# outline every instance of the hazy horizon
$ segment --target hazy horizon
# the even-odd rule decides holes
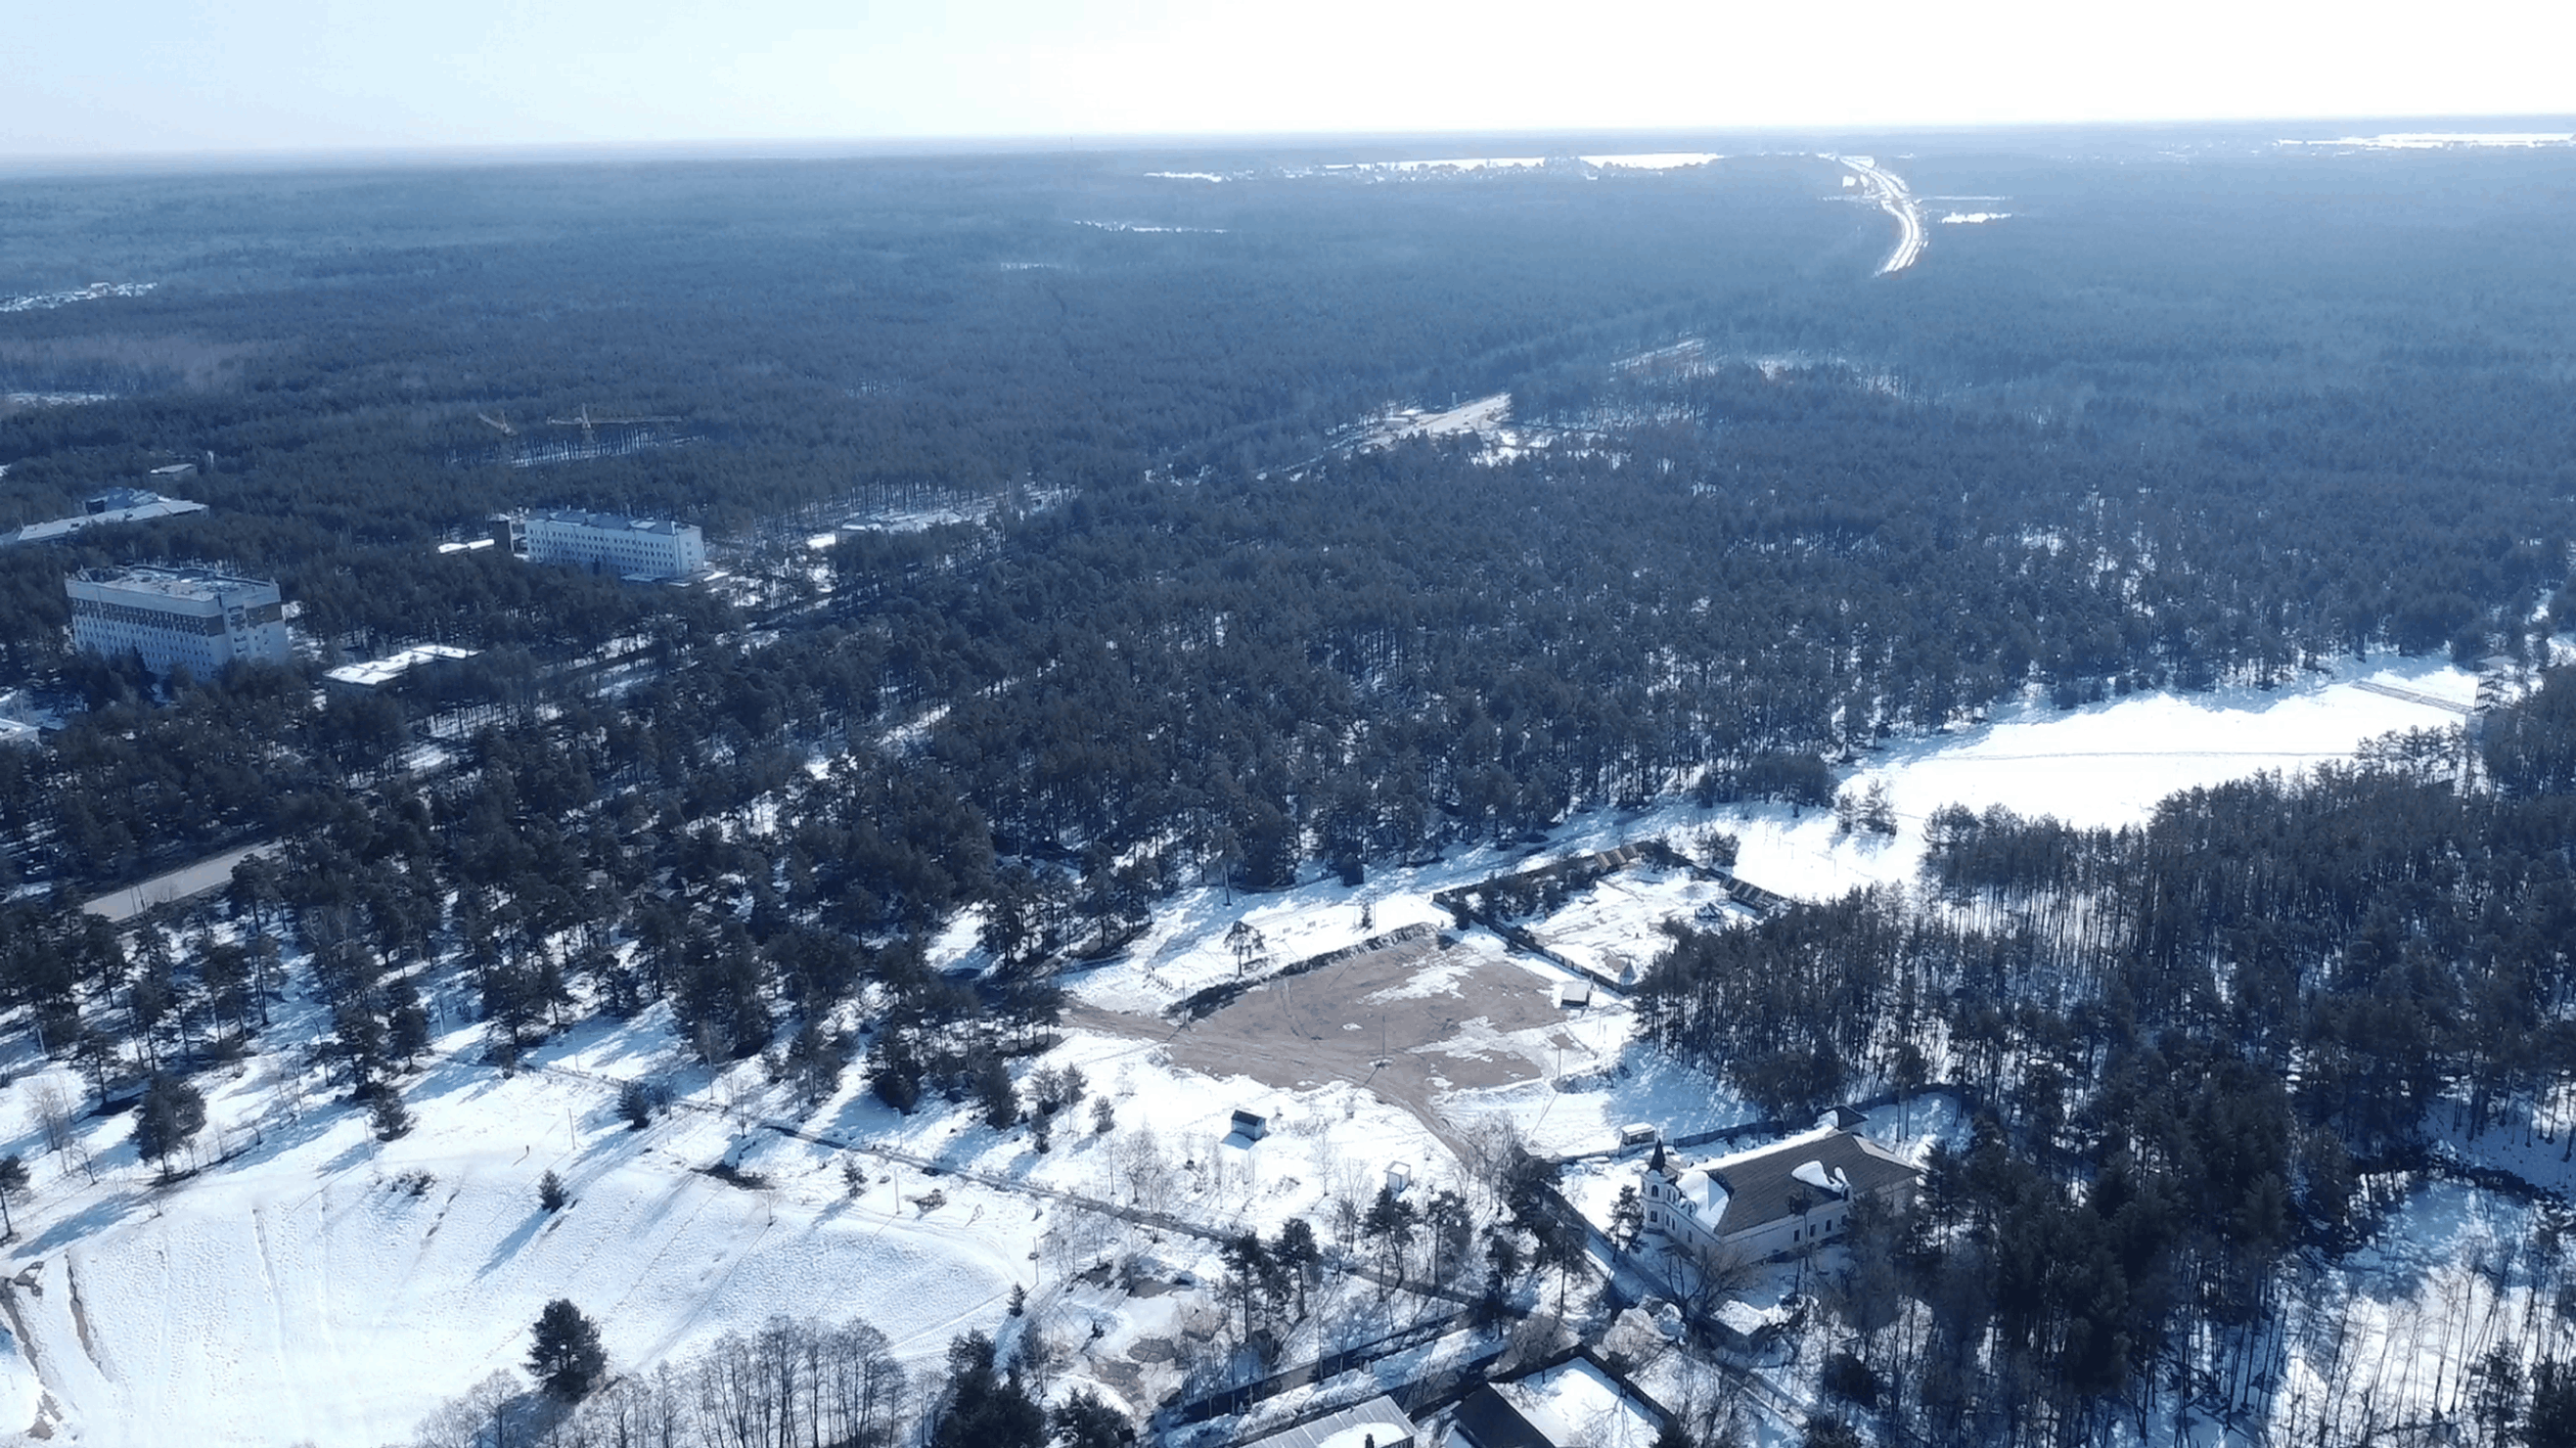
[[[667,0],[572,0],[537,13],[507,0],[466,0],[432,11],[358,13],[315,0],[223,11],[166,0],[115,11],[56,8],[20,19],[11,35],[13,92],[0,113],[0,162],[58,167],[208,158],[406,155],[426,151],[513,155],[530,148],[1109,146],[1163,141],[1325,136],[1809,132],[2288,120],[2556,117],[2576,111],[2576,82],[2559,59],[2576,47],[2576,20],[2489,0],[2454,9],[2439,26],[2320,25],[2307,7],[2192,0],[2143,19],[1989,0],[1929,12],[1883,0],[1816,13],[1639,2],[1572,18],[1531,4],[1385,6],[1323,0],[1290,18],[1200,11],[1155,0],[1052,6],[997,0],[935,9],[759,0],[720,12]]]
[[[350,146],[286,146],[186,151],[104,151],[35,155],[0,151],[0,177],[22,178],[509,165],[677,163],[730,160],[801,161],[1137,152],[1163,154],[1312,151],[1367,160],[1424,148],[1475,147],[1457,154],[1573,154],[1575,148],[1644,151],[1745,142],[1771,147],[1831,141],[1953,142],[1985,136],[2025,144],[2035,139],[2172,134],[2318,144],[2390,134],[2479,134],[2564,133],[2576,138],[2576,113],[2500,114],[2397,114],[1826,126],[1795,125],[1688,128],[1601,128],[1104,133],[640,140]]]

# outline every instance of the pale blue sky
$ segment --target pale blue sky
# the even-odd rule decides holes
[[[1469,4],[1358,0],[1211,7],[1136,0],[1049,4],[999,0],[940,5],[811,0],[443,0],[413,4],[314,0],[18,0],[0,29],[0,157],[112,154],[900,138],[1379,131],[1671,130],[2305,116],[2536,115],[2576,113],[2576,6],[2499,0],[2324,5],[2262,0],[2180,0],[2113,7],[2048,0],[1852,0],[1831,4],[1728,0]]]

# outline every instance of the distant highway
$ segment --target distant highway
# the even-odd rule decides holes
[[[1876,165],[1874,158],[1865,156],[1835,156],[1836,160],[1856,174],[1869,197],[1898,221],[1900,232],[1897,245],[1878,271],[1881,276],[1907,269],[1919,258],[1928,240],[1919,205],[1902,179]]]

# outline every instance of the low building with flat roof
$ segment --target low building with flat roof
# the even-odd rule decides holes
[[[206,505],[188,500],[171,498],[140,489],[118,488],[85,499],[81,514],[26,525],[13,530],[0,530],[0,546],[18,543],[35,543],[57,540],[94,526],[177,516],[207,511]]]
[[[441,644],[423,644],[406,648],[383,658],[333,668],[324,674],[326,686],[354,692],[371,692],[391,686],[416,667],[435,662],[474,658],[479,651]]]
[[[286,663],[292,647],[276,582],[235,577],[204,569],[138,567],[82,573],[64,580],[72,614],[72,636],[76,649],[106,658],[138,653],[149,672],[163,677],[182,667],[198,677],[211,677],[236,660]]]

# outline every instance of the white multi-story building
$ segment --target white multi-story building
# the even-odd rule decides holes
[[[573,510],[541,510],[514,520],[526,557],[532,562],[583,566],[629,578],[651,580],[684,578],[704,571],[706,559],[702,530],[695,525]]]
[[[214,676],[235,659],[286,663],[292,652],[278,585],[271,581],[232,577],[205,570],[138,567],[120,571],[75,575],[64,581],[71,608],[73,643],[83,651],[111,658],[137,651],[149,671],[164,676],[183,666],[200,679]]]
[[[1836,1107],[1813,1129],[1764,1147],[1689,1166],[1669,1160],[1662,1144],[1656,1146],[1643,1174],[1642,1227],[1673,1253],[1751,1261],[1805,1252],[1846,1232],[1850,1210],[1863,1198],[1874,1197],[1900,1204],[1909,1199],[1923,1177],[1922,1170],[1857,1133],[1864,1120],[1858,1111]]]

